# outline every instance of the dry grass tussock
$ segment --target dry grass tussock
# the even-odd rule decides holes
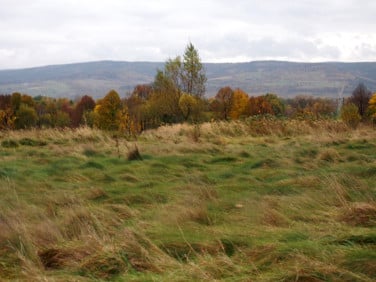
[[[84,141],[89,141],[106,140],[109,136],[103,133],[103,131],[87,127],[82,127],[74,129],[67,128],[59,129],[36,129],[38,128],[33,129],[23,130],[5,131],[1,132],[0,138],[6,138],[18,140],[25,138],[35,139],[39,139],[55,141],[69,140]]]
[[[252,119],[245,121],[217,121],[204,123],[199,126],[200,135],[197,140],[213,140],[213,138],[220,136],[226,137],[247,136],[267,136],[272,135],[280,137],[297,136],[305,135],[312,136],[317,139],[323,139],[332,140],[333,136],[351,134],[366,136],[373,135],[369,131],[369,127],[365,126],[361,127],[356,131],[351,130],[343,123],[339,121],[327,120],[310,121],[308,120],[289,120],[263,118],[259,119]],[[171,125],[163,126],[157,129],[146,131],[141,135],[147,139],[169,140],[178,143],[184,141],[196,141],[192,137],[194,130],[197,130],[197,126],[188,124],[180,124],[176,125]]]
[[[261,224],[266,225],[278,227],[287,227],[289,224],[289,219],[279,211],[280,206],[279,201],[276,197],[272,197],[268,196],[270,197],[265,197],[262,201],[260,207],[261,212],[259,220]]]
[[[353,226],[376,227],[376,202],[369,202],[371,203],[363,202],[355,202],[343,209],[339,217],[343,221]]]
[[[83,274],[82,280],[85,276],[99,279],[109,279],[118,274],[130,271],[148,271],[158,273],[175,266],[176,262],[151,242],[142,232],[122,227],[124,220],[128,219],[135,214],[123,205],[119,206],[115,205],[102,207],[89,205],[84,198],[80,199],[64,194],[57,193],[56,197],[47,197],[44,205],[37,206],[14,197],[10,197],[8,203],[0,206],[0,277],[13,280],[24,279],[30,281],[50,281],[48,277],[49,271],[54,270],[68,269]],[[7,196],[12,189],[12,184],[0,190],[6,189]]]
[[[47,218],[40,218],[44,223],[24,224],[18,220],[19,212],[16,219],[11,215],[4,215],[0,221],[0,256],[15,267],[20,267],[20,271],[12,270],[12,266],[2,263],[0,266],[1,276],[11,278],[24,278],[41,281],[48,280],[45,276],[51,270],[69,269],[98,279],[109,279],[114,276],[129,271],[148,271],[158,273],[175,265],[174,260],[164,253],[143,235],[132,230],[123,229],[123,233],[102,225],[104,218],[95,222],[92,215],[81,206],[80,210],[65,214],[61,223],[54,222]],[[108,221],[115,214],[105,216]]]

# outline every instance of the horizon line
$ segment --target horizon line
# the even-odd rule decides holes
[[[167,61],[147,61],[141,60],[137,61],[129,60],[119,60],[105,59],[103,60],[83,61],[63,63],[49,64],[26,67],[6,68],[1,68],[0,71],[7,71],[28,70],[42,68],[53,67],[75,65],[83,64],[104,63],[108,62],[115,63],[148,63],[153,64],[151,63],[162,64]],[[245,64],[262,62],[281,63],[304,64],[326,64],[335,63],[346,64],[369,63],[376,63],[376,61],[334,61],[336,60],[330,61],[321,61],[313,62],[288,60],[268,59],[261,59],[259,60],[242,61],[234,62],[202,62],[203,65],[214,64]]]

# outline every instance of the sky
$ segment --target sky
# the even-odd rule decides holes
[[[262,0],[188,0],[184,1],[162,0],[39,0],[0,0],[0,69],[10,69],[59,64],[105,60],[132,61],[164,61],[182,54],[189,41],[196,47],[203,62],[245,62],[259,60],[280,60],[306,62],[339,61],[347,62],[376,60],[376,0]]]

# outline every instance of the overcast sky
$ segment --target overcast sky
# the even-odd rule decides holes
[[[281,60],[314,62],[323,61],[376,61],[376,0],[260,0],[188,0],[184,1],[162,0],[39,0],[0,0],[0,69],[18,68],[88,61],[105,60],[140,61],[162,61],[183,53],[188,42],[192,42],[199,51],[202,61],[207,62],[238,62],[258,60]]]

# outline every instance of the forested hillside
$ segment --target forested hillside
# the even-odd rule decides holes
[[[292,97],[300,94],[317,96],[336,97],[343,90],[344,95],[348,97],[359,82],[363,82],[372,90],[376,90],[376,63],[300,63],[269,61],[261,61],[245,63],[215,63],[203,64],[208,78],[206,96],[213,97],[222,86],[238,87],[252,95],[258,95],[272,93],[285,97]],[[50,66],[15,70],[0,70],[0,93],[9,94],[16,91],[36,96],[41,95],[53,97],[75,97],[87,94],[96,98],[101,97],[111,89],[117,90],[121,95],[131,91],[138,84],[151,83],[158,68],[163,68],[163,62],[123,62],[104,61],[97,62]]]

